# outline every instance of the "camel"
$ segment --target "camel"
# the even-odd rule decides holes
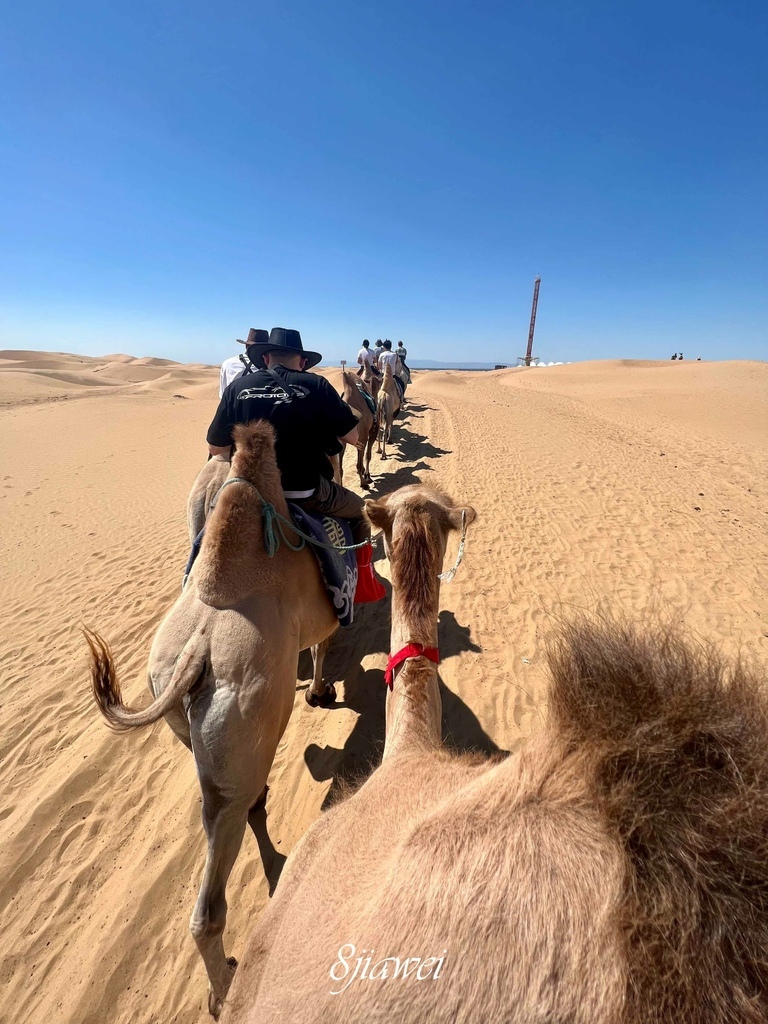
[[[120,733],[164,719],[176,735],[194,754],[202,792],[202,813],[208,848],[203,880],[189,926],[209,977],[209,1010],[217,1016],[237,963],[225,956],[222,935],[226,922],[226,883],[239,851],[249,814],[265,800],[267,780],[277,746],[293,710],[299,652],[312,646],[316,671],[306,699],[325,705],[335,700],[335,688],[322,686],[322,657],[339,623],[324,586],[317,560],[309,547],[294,551],[282,543],[271,559],[265,551],[261,496],[285,517],[288,511],[275,458],[273,428],[264,421],[234,428],[236,447],[227,481],[209,514],[203,543],[184,590],[159,627],[149,654],[148,679],[155,701],[142,711],[124,706],[111,651],[100,635],[88,631],[93,696],[109,727]],[[221,473],[211,460],[209,474]]]
[[[398,665],[386,701],[386,737],[382,763],[362,786],[315,821],[287,860],[276,895],[254,928],[221,1024],[396,1021],[400,1024],[528,1024],[545,1021],[584,1024],[754,1024],[768,1020],[768,694],[744,667],[727,670],[710,652],[694,651],[668,631],[582,621],[564,627],[550,649],[549,720],[520,753],[502,760],[449,752],[441,744],[441,711],[435,655],[439,573],[448,528],[456,527],[458,511],[441,495],[411,486],[367,507],[371,521],[384,530],[393,582],[391,651],[421,643],[425,654]],[[328,868],[344,862],[343,876]]]
[[[383,460],[387,458],[386,449],[386,443],[390,440],[393,420],[400,407],[400,394],[392,373],[391,367],[385,365],[379,392],[377,398],[378,451]]]
[[[351,407],[358,417],[358,429],[360,442],[356,449],[357,453],[357,469],[360,479],[362,489],[370,489],[372,482],[370,471],[371,453],[378,429],[376,418],[362,395],[357,385],[357,376],[345,370],[342,372],[343,386],[342,398]],[[339,460],[343,468],[343,452]]]

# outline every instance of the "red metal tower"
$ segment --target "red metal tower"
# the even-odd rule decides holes
[[[528,339],[527,350],[525,360],[525,365],[530,367],[532,356],[533,344],[538,300],[541,278],[537,276],[534,283],[534,287],[531,316]]]

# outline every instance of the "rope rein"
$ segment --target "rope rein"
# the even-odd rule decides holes
[[[214,508],[223,489],[231,484],[244,483],[253,488],[262,504],[263,532],[266,553],[270,558],[275,556],[282,540],[289,549],[295,551],[302,550],[307,543],[318,547],[341,552],[359,549],[368,545],[369,541],[348,545],[339,545],[321,542],[303,532],[295,523],[278,512],[275,507],[262,496],[255,484],[246,478],[233,477],[224,482],[211,503],[210,512]],[[300,538],[298,543],[292,543],[286,535],[285,526]]]
[[[262,504],[263,532],[266,553],[270,558],[275,556],[279,548],[281,540],[292,551],[302,550],[306,544],[340,552],[356,550],[368,545],[369,541],[348,545],[338,545],[330,543],[324,543],[304,533],[293,520],[287,518],[277,511],[275,507],[262,496],[254,483],[244,477],[232,477],[224,482],[212,501],[209,512],[214,509],[224,488],[235,483],[245,483],[255,491]],[[452,582],[463,559],[467,532],[466,519],[466,510],[462,508],[461,525],[461,536],[458,554],[453,566],[445,572],[438,574],[438,579],[446,583]],[[286,536],[285,527],[298,536],[299,542],[294,544]]]
[[[461,536],[459,548],[456,560],[451,569],[445,572],[438,574],[438,579],[447,583],[452,582],[461,563],[464,553],[467,529],[466,524],[466,509],[462,509],[461,528]]]

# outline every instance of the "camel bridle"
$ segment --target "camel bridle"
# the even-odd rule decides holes
[[[422,657],[427,659],[435,664],[439,664],[439,650],[435,647],[427,647],[419,643],[411,642],[395,654],[389,657],[385,671],[385,683],[392,691],[396,669],[407,660]]]

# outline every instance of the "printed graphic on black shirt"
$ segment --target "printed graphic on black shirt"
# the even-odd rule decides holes
[[[311,490],[318,485],[320,478],[332,479],[333,472],[328,456],[341,450],[338,439],[350,432],[357,424],[356,416],[326,379],[316,374],[276,367],[275,372],[280,378],[279,384],[263,369],[235,380],[226,388],[208,432],[207,442],[219,448],[232,444],[232,430],[236,424],[266,419],[274,426],[276,437],[275,451],[284,489],[291,491]]]
[[[252,399],[264,399],[273,401],[275,404],[288,403],[294,398],[300,399],[308,396],[310,392],[307,388],[301,386],[289,385],[290,391],[287,395],[285,390],[280,391],[275,384],[271,384],[264,387],[249,387],[242,390],[236,395],[236,400],[240,401]]]

